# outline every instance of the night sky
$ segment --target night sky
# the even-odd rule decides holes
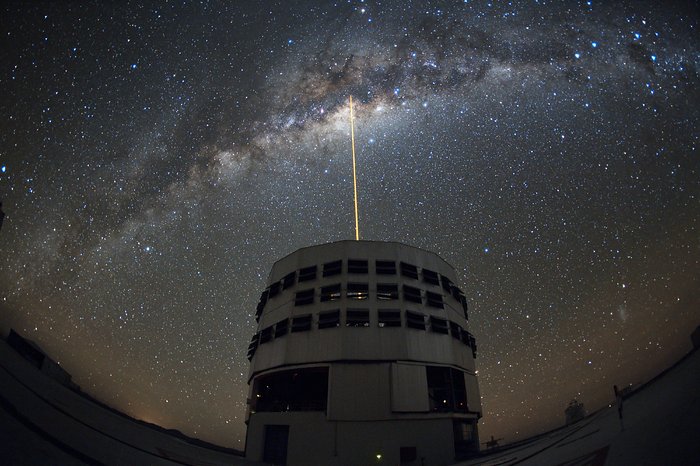
[[[230,447],[243,448],[248,343],[255,330],[255,305],[274,261],[303,246],[355,237],[348,98],[354,98],[361,238],[396,241],[435,251],[455,267],[470,304],[470,329],[480,346],[477,362],[484,412],[479,433],[511,440],[562,424],[567,403],[576,397],[591,411],[613,400],[612,385],[639,384],[690,350],[689,334],[700,322],[700,275],[699,46],[697,2],[360,2],[335,2],[47,2],[4,2],[0,16],[0,196],[6,216],[0,235],[0,324],[34,340],[69,371],[84,391],[135,417]]]

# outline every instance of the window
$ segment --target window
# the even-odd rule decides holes
[[[284,336],[288,333],[289,327],[289,319],[283,319],[275,324],[275,335],[274,333],[275,338],[279,338]]]
[[[403,285],[404,300],[417,303],[422,303],[421,290],[417,288],[406,285]]]
[[[293,286],[294,286],[296,279],[296,271],[293,271],[286,275],[285,276],[282,281],[282,286],[283,290],[285,290]]]
[[[427,291],[426,294],[427,302],[428,306],[439,308],[443,309],[444,307],[442,294]]]
[[[401,327],[401,319],[400,310],[396,309],[386,309],[378,311],[378,327]]]
[[[468,306],[466,298],[464,295],[460,295],[460,299],[459,299],[461,306],[462,306],[465,319],[468,320]]]
[[[311,329],[312,318],[311,314],[304,314],[306,315],[301,315],[293,317],[292,322],[292,333],[304,331],[307,331]]]
[[[452,337],[458,340],[462,339],[461,338],[462,329],[461,326],[454,322],[451,321],[449,322],[450,326],[450,330]]]
[[[429,403],[431,411],[442,412],[467,412],[466,389],[463,372],[449,367],[426,366],[426,372],[428,384]]]
[[[452,283],[450,279],[443,275],[440,275],[442,286],[444,290],[448,293],[452,293],[451,292]]]
[[[463,343],[471,348],[472,352],[474,358],[476,358],[477,352],[477,347],[475,338],[472,334],[465,330],[462,331],[461,339],[462,343]]]
[[[348,283],[347,288],[346,295],[348,299],[359,300],[364,300],[368,299],[369,294],[368,289],[368,283]]]
[[[415,279],[418,279],[418,271],[416,266],[408,263],[401,262],[400,265],[401,271],[401,275],[404,276]]]
[[[317,275],[317,266],[315,265],[300,269],[298,281],[300,282],[311,281],[316,279]]]
[[[251,360],[255,353],[257,349],[258,345],[259,334],[257,332],[251,339],[248,349],[247,356],[248,360]]]
[[[398,288],[398,284],[383,284],[379,283],[381,284],[377,284],[377,300],[397,300],[399,296]]]
[[[432,332],[444,334],[448,334],[448,327],[447,320],[434,316],[430,316],[431,330]]]
[[[341,274],[342,270],[342,260],[338,260],[333,262],[325,263],[323,269],[323,277],[327,277]]]
[[[368,274],[368,260],[358,260],[348,259],[348,273],[357,274]]]
[[[259,338],[259,344],[263,344],[271,340],[273,335],[273,326],[269,326],[261,330]]]
[[[340,325],[340,310],[332,310],[319,313],[318,328],[323,329],[337,327]]]
[[[337,300],[341,298],[341,283],[325,286],[321,288],[321,294],[320,301],[324,302]]]
[[[396,275],[396,261],[386,261],[376,260],[376,273],[379,275]]]
[[[275,282],[269,286],[269,298],[271,298],[279,294],[281,289],[280,282]]]
[[[297,306],[313,304],[314,300],[314,289],[312,288],[310,289],[302,290],[297,292],[295,298],[295,306]]]
[[[455,300],[459,301],[461,295],[463,295],[462,291],[455,285],[453,284],[451,288],[451,293]]]
[[[328,367],[319,367],[281,371],[259,377],[254,381],[253,399],[255,412],[313,411],[324,411],[327,405],[328,391]]]
[[[425,322],[424,315],[419,313],[410,311],[406,311],[406,323],[407,327],[417,329],[425,330]]]
[[[259,302],[256,308],[256,312],[255,317],[256,317],[256,321],[259,321],[259,319],[263,311],[268,299],[268,294],[269,292],[270,291],[266,290],[262,292]]]
[[[346,327],[369,327],[369,310],[365,309],[348,309],[346,312]]]
[[[431,270],[423,268],[422,271],[423,277],[423,281],[427,283],[435,285],[439,285],[440,284],[439,279],[439,277],[437,273]]]

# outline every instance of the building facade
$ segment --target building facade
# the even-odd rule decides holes
[[[456,284],[455,270],[436,254],[399,243],[364,241],[342,241],[300,249],[275,263],[257,309],[258,330],[250,342],[248,356],[250,363],[246,450],[247,458],[276,464],[305,465],[403,464],[426,465],[447,465],[478,450],[477,420],[481,417],[481,404],[475,371],[476,341],[469,332],[466,297]]]

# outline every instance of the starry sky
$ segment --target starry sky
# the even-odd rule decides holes
[[[361,238],[402,242],[436,252],[455,267],[470,304],[470,328],[480,346],[477,362],[484,412],[479,433],[509,441],[563,424],[567,402],[576,397],[591,411],[613,400],[612,385],[644,382],[691,349],[689,334],[700,322],[699,36],[697,2],[599,1],[439,2],[353,0],[333,2],[4,2],[0,14],[0,196],[6,216],[0,232],[0,327],[14,329],[34,340],[67,369],[84,391],[135,417],[233,448],[243,448],[248,342],[255,329],[255,305],[274,261],[303,246],[354,237],[348,96],[354,99]]]

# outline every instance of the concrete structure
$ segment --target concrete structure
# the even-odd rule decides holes
[[[249,347],[250,371],[247,423],[246,458],[278,464],[305,465],[392,464],[445,465],[478,451],[477,421],[481,416],[481,404],[475,372],[476,342],[468,331],[466,298],[457,286],[454,269],[434,253],[397,243],[362,241],[342,241],[300,249],[274,264],[256,314],[259,325]]]

